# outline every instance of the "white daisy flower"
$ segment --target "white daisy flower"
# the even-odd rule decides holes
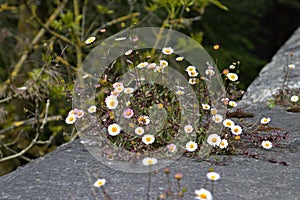
[[[69,114],[65,120],[65,121],[67,124],[71,124],[75,123],[75,122],[77,118],[75,114]]]
[[[167,148],[170,153],[174,153],[176,150],[176,145],[172,143],[170,144],[169,145],[168,143]]]
[[[205,72],[205,74],[209,76],[213,76],[215,73],[215,71],[211,69],[207,69]]]
[[[166,55],[172,55],[170,54],[174,53],[174,50],[170,47],[166,47],[162,49],[162,53]]]
[[[117,95],[115,96],[118,96],[120,92],[121,93],[124,89],[124,87],[116,87],[114,90],[115,93],[116,91]]]
[[[108,127],[108,131],[109,135],[114,136],[118,135],[120,133],[121,129],[121,127],[117,124],[114,123],[114,124],[109,125]]]
[[[219,123],[223,121],[223,119],[222,115],[218,114],[214,115],[213,115],[212,119],[215,123]]]
[[[143,165],[147,166],[154,165],[159,161],[155,158],[145,157],[147,158],[144,158],[142,162],[143,164]]]
[[[217,134],[212,134],[208,136],[207,140],[208,144],[214,147],[217,146],[219,146],[220,142],[221,144],[221,139],[219,135]]]
[[[134,92],[134,88],[128,87],[129,88],[124,88],[123,92],[124,90],[124,93],[129,94],[133,93]]]
[[[237,125],[235,125],[231,127],[231,131],[233,135],[240,135],[242,133],[242,129],[241,126]]]
[[[114,90],[115,89],[119,87],[124,89],[124,84],[120,82],[115,82],[113,85]]]
[[[117,97],[119,96],[120,92],[116,91],[116,88],[115,90],[110,92],[110,95]],[[120,90],[120,89],[119,88],[119,90]]]
[[[229,68],[231,69],[235,69],[235,65],[230,65]]]
[[[184,57],[180,56],[181,57],[176,57],[176,61],[180,61],[178,62],[183,61]]]
[[[155,69],[157,67],[156,63],[151,63],[146,67],[149,69]]]
[[[196,67],[194,66],[188,66],[185,71],[187,72],[196,71]]]
[[[189,84],[193,85],[197,83],[197,79],[195,78],[190,78],[189,80]]]
[[[118,37],[120,38],[115,38],[115,41],[121,41],[126,40],[126,37]]]
[[[88,113],[95,113],[97,109],[98,108],[94,105],[90,106],[88,109]]]
[[[195,199],[200,200],[212,200],[213,198],[211,192],[203,188],[199,189],[201,190],[195,190]]]
[[[135,129],[135,133],[140,136],[144,134],[144,128],[142,127],[138,127],[136,128]]]
[[[95,188],[96,187],[102,187],[104,184],[105,186],[106,180],[104,179],[99,179],[93,184]]]
[[[232,107],[236,107],[237,105],[238,104],[234,101],[229,101],[229,103],[228,104]]]
[[[154,68],[154,72],[160,73],[163,72],[163,68],[164,70],[163,66],[157,65],[155,69]]]
[[[93,43],[96,39],[97,38],[93,36],[91,37],[90,37],[85,40],[85,44],[88,44],[86,45]]]
[[[208,104],[202,104],[202,108],[205,110],[209,110],[210,109],[210,105]]]
[[[295,65],[294,64],[290,64],[287,66],[291,69],[294,69],[295,67]]]
[[[111,95],[107,97],[106,97],[105,101],[106,105],[109,109],[113,109],[117,108],[118,104],[118,101],[116,97],[112,95]]]
[[[143,63],[139,63],[137,66],[137,68],[144,68],[148,66],[148,62],[141,62]]]
[[[263,117],[260,122],[262,123],[260,124],[268,124],[271,120],[271,118],[267,117]]]
[[[128,108],[123,112],[123,117],[128,119],[132,117],[134,113],[134,111],[132,109]]]
[[[72,110],[74,109],[70,110],[68,114],[68,115],[72,115],[70,114],[76,115],[77,109]]]
[[[218,173],[214,172],[208,172],[207,174],[207,178],[212,181],[216,181],[220,179],[220,175]]]
[[[28,87],[24,86],[22,87],[16,88],[19,90],[27,90]]]
[[[175,92],[176,95],[180,95],[179,96],[184,94],[184,91],[179,90]]]
[[[142,139],[143,143],[147,145],[150,144],[154,143],[155,139],[155,137],[154,136],[150,134],[147,134],[143,136]]]
[[[299,98],[298,96],[294,95],[293,95],[290,100],[292,100],[290,101],[295,103],[298,102]]]
[[[138,120],[139,124],[148,125],[150,122],[150,118],[147,116],[142,116],[138,117]]]
[[[82,110],[77,110],[76,114],[77,116],[77,118],[82,118],[84,115],[84,111]]]
[[[125,52],[126,57],[127,56],[130,55],[133,51],[134,50],[129,50]]]
[[[168,66],[168,62],[165,60],[160,60],[160,66],[162,66],[164,68]]]
[[[212,115],[216,115],[218,112],[219,111],[215,108],[211,108],[211,113]]]
[[[271,142],[267,140],[268,141],[262,141],[262,147],[266,149],[271,149],[272,147],[272,143]]]
[[[186,145],[186,150],[190,152],[194,152],[198,147],[198,144],[193,141],[189,141]]]
[[[187,133],[191,133],[193,131],[193,127],[191,125],[187,125],[184,127],[184,131]]]
[[[226,139],[222,139],[219,145],[220,148],[222,149],[226,149],[228,146],[228,141]]]
[[[235,125],[233,121],[229,119],[225,119],[223,122],[224,127],[230,128]]]
[[[194,71],[188,71],[188,75],[191,77],[195,77],[198,76],[198,72],[196,70]]]
[[[238,75],[235,73],[229,73],[226,75],[229,80],[232,81],[237,81],[238,79]]]

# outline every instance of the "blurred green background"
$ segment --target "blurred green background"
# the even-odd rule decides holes
[[[93,46],[83,43],[90,36],[97,36],[96,43],[126,28],[135,27],[154,26],[174,29],[189,35],[203,45],[216,61],[221,72],[233,62],[240,61],[240,89],[246,89],[261,69],[300,24],[300,2],[296,0],[180,0],[57,0],[50,1],[36,0],[0,0],[0,175],[7,173],[26,163],[55,149],[57,146],[76,138],[76,131],[73,127],[65,124],[64,119],[72,106],[72,91],[77,69]],[[212,50],[215,44],[221,45],[218,51]],[[47,113],[47,123],[42,122]]]

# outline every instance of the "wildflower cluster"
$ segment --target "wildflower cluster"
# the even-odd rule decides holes
[[[108,66],[95,86],[96,91],[95,100],[87,110],[90,115],[85,116],[90,120],[96,119],[96,124],[102,129],[95,129],[94,135],[101,137],[101,156],[105,157],[111,161],[115,159],[118,160],[131,162],[148,169],[150,182],[151,171],[161,164],[163,159],[168,159],[179,152],[191,157],[201,159],[201,148],[208,146],[213,154],[227,154],[232,155],[241,154],[248,155],[245,149],[253,146],[269,150],[276,146],[280,140],[285,139],[286,135],[282,136],[276,129],[270,126],[271,118],[266,116],[254,124],[249,125],[227,116],[222,107],[236,108],[243,92],[237,90],[238,80],[238,70],[239,62],[234,62],[219,75],[215,68],[210,60],[205,63],[204,70],[190,63],[182,56],[176,54],[176,50],[171,47],[165,47],[159,51],[125,49],[123,55]],[[218,173],[212,171],[207,174],[207,179],[213,183],[210,191],[205,187],[195,190],[195,199],[212,199],[213,184],[221,178]],[[181,188],[182,173],[176,173],[174,176],[177,182],[177,192],[172,192],[170,188],[160,196],[160,200],[175,195],[182,198],[186,189]],[[220,75],[223,75],[227,93],[221,94],[213,91],[213,81]],[[84,110],[74,109],[69,114],[66,120],[67,124],[72,124],[78,119],[84,117]],[[185,81],[174,78],[171,83],[166,79],[174,66],[183,73]],[[93,186],[103,188],[106,179],[98,179]],[[126,75],[118,78],[118,73],[113,68],[121,68]],[[191,89],[197,92],[197,98],[192,101],[185,100],[193,96]],[[125,41],[126,37],[121,37],[114,40],[118,42]],[[298,102],[297,97],[292,97],[292,102]],[[164,170],[168,178],[170,171]],[[93,119],[88,117],[91,116],[101,116]],[[266,134],[270,131],[275,131],[275,133]],[[124,70],[124,62],[128,67]],[[111,146],[104,146],[108,142]],[[219,97],[212,99],[213,95]],[[114,152],[115,149],[123,151]],[[149,196],[150,185],[147,192]],[[192,115],[187,114],[191,110]],[[126,153],[130,151],[130,156]]]
[[[157,161],[151,163],[159,162],[160,157],[171,156],[178,152],[184,152],[188,155],[197,157],[203,143],[207,143],[215,154],[235,154],[241,151],[237,148],[242,148],[248,145],[270,149],[278,142],[280,137],[254,134],[261,129],[250,130],[246,125],[240,124],[225,116],[223,112],[219,110],[220,104],[229,108],[237,108],[237,102],[243,93],[237,90],[238,80],[238,68],[241,62],[233,62],[228,68],[223,70],[224,79],[226,88],[226,94],[213,101],[210,97],[211,93],[210,84],[217,74],[211,62],[206,62],[206,67],[201,74],[197,67],[185,60],[183,56],[175,55],[176,51],[171,47],[166,47],[158,52],[159,56],[152,55],[149,51],[134,50],[130,49],[125,51],[123,57],[111,64],[104,73],[95,87],[97,90],[98,110],[94,104],[88,108],[88,113],[100,115],[99,122],[103,128],[104,132],[99,134],[109,139],[111,143],[137,155],[148,158],[149,152],[160,152]],[[182,85],[175,80],[176,90],[170,90],[164,86],[153,83],[151,78],[161,77],[171,70],[171,63],[184,68],[188,86]],[[179,97],[189,97],[188,87],[192,87],[194,91],[198,91],[197,101],[201,103],[199,110],[198,119],[193,120],[181,115],[183,109]],[[120,80],[111,69],[126,62],[128,66],[128,72],[135,72],[129,75],[135,78],[126,77]],[[84,115],[83,110],[73,109],[68,116],[65,123],[72,124]],[[263,117],[259,126],[268,125],[272,119],[268,117]],[[224,127],[219,131],[209,131],[209,126],[219,126]],[[291,101],[298,102],[297,96],[292,96]],[[122,41],[127,38],[121,38],[115,41]],[[200,122],[198,126],[194,121]],[[115,156],[108,155],[111,159]]]
[[[284,79],[282,87],[278,89],[277,90],[273,95],[273,99],[271,100],[270,101],[270,107],[273,107],[276,103],[276,105],[280,105],[286,107],[288,112],[300,112],[300,104],[299,102],[300,92],[299,88],[290,88],[289,85],[290,76],[297,67],[293,62],[293,53],[290,53],[288,58],[288,62],[286,66],[285,68],[284,66]]]

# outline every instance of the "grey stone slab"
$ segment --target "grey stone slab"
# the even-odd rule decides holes
[[[289,55],[292,51],[293,55],[292,63],[296,66],[290,73],[290,78],[288,82],[289,88],[294,89],[300,89],[300,26],[290,38],[277,52],[272,59],[271,62],[266,65],[261,71],[259,75],[247,89],[246,93],[243,97],[243,101],[249,103],[253,103],[260,102],[267,103],[269,99],[271,99],[273,94],[278,90],[276,89],[282,88],[284,81],[285,71],[287,71]]]
[[[0,177],[0,199],[95,199],[92,190],[94,181],[98,178],[107,178],[106,188],[113,200],[123,199],[134,200],[146,199],[146,193],[148,174],[134,174],[117,171],[108,167],[103,165],[92,156],[78,140],[74,142],[64,145],[53,152],[26,165],[11,173],[4,176]],[[299,143],[295,143],[293,149],[285,148],[274,148],[270,151],[266,151],[258,149],[251,150],[262,154],[268,158],[272,158],[289,162],[288,166],[270,163],[266,161],[249,158],[242,156],[229,156],[230,159],[225,166],[213,165],[214,169],[221,174],[222,179],[214,187],[214,199],[228,200],[259,199],[269,199],[294,200],[299,199],[300,193],[299,189],[300,183],[300,158]],[[183,178],[182,185],[189,189],[183,199],[193,199],[194,190],[202,187],[211,188],[207,181],[205,176],[207,171],[211,164],[206,162],[198,162],[188,158],[182,157],[170,166],[172,175],[177,172],[183,172]],[[300,134],[300,125],[298,121],[300,114],[288,113],[281,109],[269,109],[265,107],[255,106],[252,105],[245,108],[247,112],[255,112],[255,117],[251,121],[257,121],[263,116],[269,116],[272,118],[271,125],[287,129],[296,139]],[[160,171],[156,174],[152,174],[151,195],[153,199],[166,189],[166,179],[164,173]],[[100,190],[95,190],[99,199],[104,199]]]

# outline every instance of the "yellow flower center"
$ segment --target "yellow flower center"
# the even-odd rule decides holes
[[[100,180],[98,183],[98,186],[102,186],[103,184],[102,180],[101,182]]]
[[[146,141],[150,142],[152,140],[150,139],[152,138],[148,137],[147,136]]]
[[[190,144],[190,147],[191,149],[194,148],[194,144]]]
[[[238,133],[236,132],[239,132],[239,130],[240,129],[236,128],[235,127],[234,132]]]
[[[134,127],[134,124],[132,123],[127,124],[130,126],[128,127]]]
[[[112,132],[117,132],[118,129],[116,127],[112,127],[111,131],[112,129]]]
[[[113,102],[112,100],[110,103],[110,106],[114,106],[115,104],[114,100]]]
[[[200,197],[203,199],[207,199],[207,195],[205,193],[201,193],[203,194],[200,194]]]
[[[217,138],[212,138],[212,142],[215,143],[217,142]]]
[[[159,103],[161,104],[156,105],[158,106],[158,109],[162,109],[163,108],[163,104]]]

